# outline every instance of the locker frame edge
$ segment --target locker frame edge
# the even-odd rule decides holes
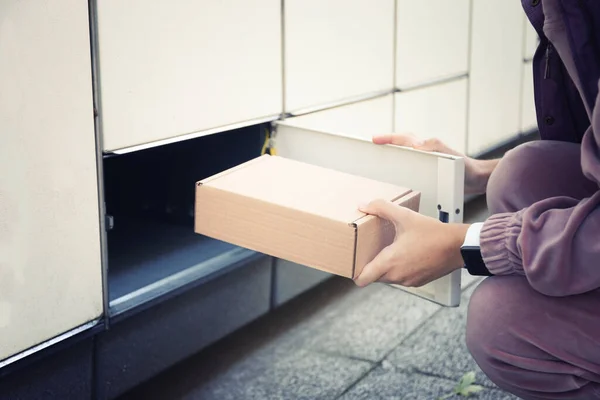
[[[88,0],[89,25],[90,37],[90,56],[93,97],[94,115],[94,125],[96,145],[96,161],[98,193],[98,202],[100,218],[100,233],[102,273],[103,317],[105,330],[110,328],[110,322],[108,317],[109,313],[108,278],[108,247],[106,227],[106,209],[104,188],[103,153],[103,135],[101,113],[101,76],[98,59],[99,59],[99,48],[97,0]]]

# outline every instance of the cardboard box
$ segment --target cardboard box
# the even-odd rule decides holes
[[[276,156],[265,155],[198,182],[196,190],[195,219],[195,232],[242,247],[348,278],[358,276],[363,267],[375,257],[382,249],[393,241],[395,234],[394,226],[386,220],[360,212],[357,207],[362,203],[381,198],[418,211],[421,193],[408,189]]]

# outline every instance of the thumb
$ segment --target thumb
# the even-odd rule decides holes
[[[381,218],[385,219],[394,223],[395,224],[401,218],[402,212],[402,208],[389,201],[381,199],[377,199],[365,205],[359,206],[359,210],[367,214],[375,215]]]
[[[358,276],[354,280],[355,284],[360,287],[364,287],[378,280],[387,273],[393,262],[395,252],[393,247],[390,245],[381,250],[379,254],[365,266]]]

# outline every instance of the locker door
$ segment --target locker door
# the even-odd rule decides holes
[[[520,127],[522,132],[526,132],[537,129],[537,120],[534,97],[533,69],[531,61],[523,64],[523,79],[521,97],[522,95],[521,104],[521,125]]]
[[[284,12],[285,32],[284,37],[285,59],[285,107],[287,112],[300,113],[306,109],[319,108],[332,103],[340,102],[382,91],[392,91],[394,75],[394,0],[286,0]]]
[[[464,187],[464,162],[461,158],[441,154],[424,152],[393,146],[383,146],[372,144],[370,140],[371,135],[377,133],[390,133],[393,128],[390,120],[393,116],[393,96],[384,97],[292,118],[276,123],[276,146],[278,155],[382,181],[396,184],[422,192],[420,212],[436,218],[440,218],[440,213],[451,222],[462,222]],[[448,306],[457,306],[460,300],[461,280],[460,270],[420,288],[401,288],[433,301]]]
[[[98,27],[100,56],[103,135],[104,151],[117,151],[127,147],[150,144],[186,135],[200,135],[206,131],[237,124],[251,124],[258,119],[275,119],[282,111],[281,0],[206,0],[192,1],[98,0]]]
[[[473,1],[471,46],[470,85],[469,97],[468,153],[474,156],[516,136],[520,131],[519,121],[520,107],[519,95],[521,87],[524,34],[523,11],[520,1]]]
[[[454,149],[463,153],[466,153],[467,93],[467,77],[455,80],[415,89],[395,94],[395,132],[410,132],[424,139],[431,138],[438,138]]]
[[[11,357],[51,339],[57,339],[69,331],[91,325],[102,313],[103,303],[97,180],[88,15],[87,2],[75,0],[5,0],[0,3],[0,138],[0,338],[0,365],[10,362]]]
[[[396,76],[396,86],[401,89],[417,86],[430,82],[467,73],[468,69],[469,23],[469,17],[470,13],[469,0],[431,0],[427,1],[397,0]]]

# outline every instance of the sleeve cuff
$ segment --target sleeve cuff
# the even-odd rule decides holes
[[[491,216],[484,224],[480,232],[480,242],[482,257],[486,266],[493,275],[523,274],[522,262],[517,250],[517,239],[521,230],[521,213],[503,213]]]

